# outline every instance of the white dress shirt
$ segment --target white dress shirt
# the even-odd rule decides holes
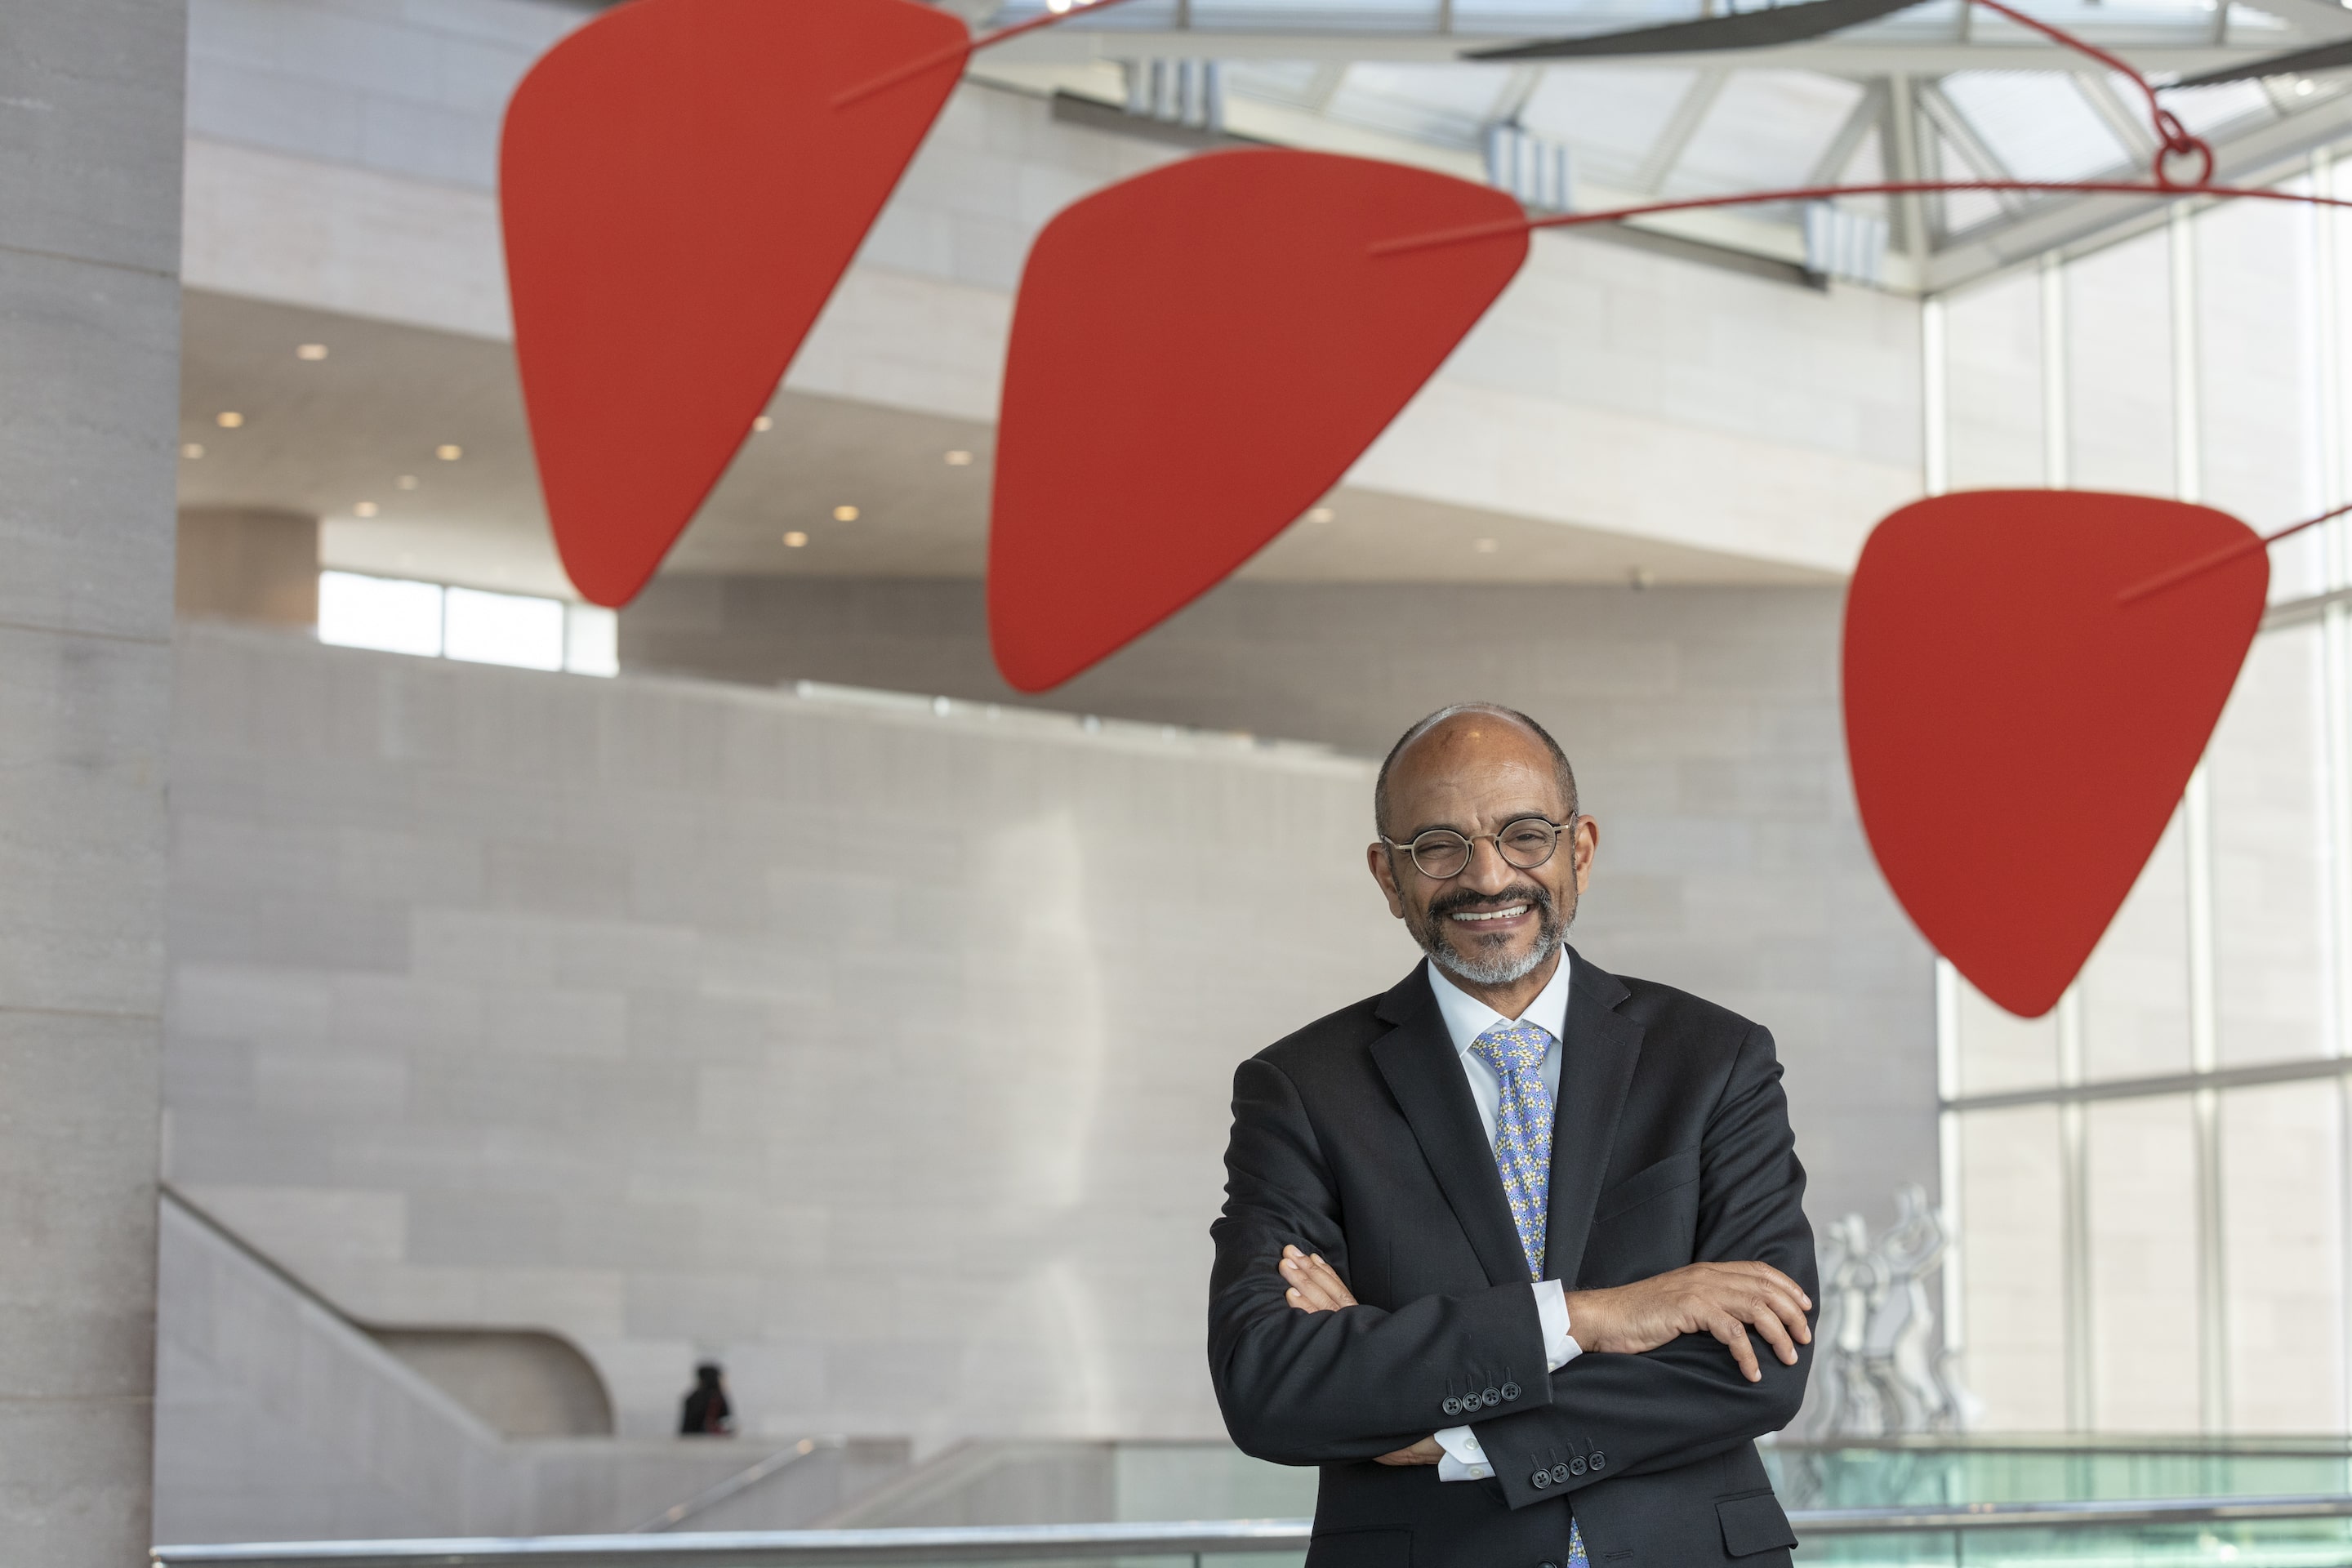
[[[1467,1080],[1491,1150],[1501,1096],[1501,1083],[1497,1070],[1472,1053],[1471,1047],[1483,1032],[1510,1021],[1454,984],[1433,959],[1426,964],[1436,1003]],[[1562,1069],[1561,1059],[1572,963],[1563,944],[1553,975],[1518,1019],[1544,1029],[1555,1041],[1538,1068],[1545,1089],[1557,1104]],[[1549,1372],[1559,1368],[1582,1352],[1571,1334],[1562,1282],[1551,1278],[1533,1284]],[[1494,1473],[1471,1426],[1465,1425],[1440,1430],[1434,1436],[1445,1452],[1438,1466],[1441,1481],[1480,1479]]]

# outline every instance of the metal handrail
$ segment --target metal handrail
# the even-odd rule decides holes
[[[2069,1501],[1975,1503],[1791,1510],[1789,1516],[1797,1531],[1820,1535],[1936,1532],[1995,1528],[2071,1529],[2341,1518],[2352,1518],[2352,1494],[2309,1494],[2305,1495]]]
[[[680,1523],[740,1494],[808,1458],[814,1452],[846,1449],[849,1440],[844,1436],[830,1435],[802,1439],[795,1446],[768,1455],[741,1471],[634,1526],[627,1534],[672,1533]]]
[[[158,1565],[205,1564],[256,1568],[331,1563],[332,1568],[473,1568],[477,1565],[527,1563],[532,1568],[614,1568],[681,1562],[701,1568],[746,1568],[785,1562],[800,1568],[823,1564],[1033,1561],[1118,1554],[1167,1556],[1305,1550],[1312,1521],[1295,1519],[1002,1526],[923,1527],[439,1540],[293,1542],[155,1547],[152,1561]]]
[[[1181,1556],[1306,1550],[1312,1521],[1289,1520],[899,1528],[551,1537],[290,1542],[155,1547],[152,1561],[161,1568],[204,1564],[237,1568],[468,1568],[526,1563],[531,1568],[624,1568],[676,1563],[700,1568],[760,1568],[782,1563],[803,1568],[825,1564],[1041,1561],[1106,1555]],[[1800,1535],[1864,1535],[2029,1528],[2069,1530],[2352,1518],[2352,1494],[1960,1504],[1793,1510],[1789,1518]]]

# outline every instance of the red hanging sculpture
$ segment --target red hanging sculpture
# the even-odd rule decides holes
[[[617,607],[636,595],[729,465],[959,78],[971,40],[960,19],[914,0],[632,0],[561,41],[523,79],[508,110],[501,147],[501,202],[518,362],[548,514],[567,574],[588,600]]]
[[[1520,267],[1531,232],[1698,207],[1957,190],[2225,196],[2351,206],[2339,199],[2214,184],[2212,155],[2128,64],[1997,0],[1974,1],[2133,79],[2147,100],[2158,149],[2147,182],[1933,181],[1745,193],[1531,219],[1503,193],[1420,170],[1332,155],[1275,150],[1201,156],[1096,193],[1046,226],[1024,274],[1006,370],[988,574],[992,643],[1005,678],[1024,691],[1054,687],[1118,648],[1227,576],[1330,488],[1434,372]],[[535,67],[510,104],[501,154],[502,201],[519,362],[545,499],[566,571],[587,598],[617,606],[638,592],[733,458],[976,47],[1119,0],[1087,0],[974,41],[952,16],[912,0],[631,0],[570,37]],[[2217,719],[2262,613],[2267,542],[2220,511],[2144,498],[2026,490],[1941,498],[1885,521],[1865,548],[1849,604],[1845,651],[1848,742],[1864,824],[1891,885],[1921,929],[1988,996],[2026,1016],[2047,1011],[2081,967],[2147,858]],[[1619,53],[1648,34],[1526,50]]]
[[[1255,150],[1197,156],[1112,186],[1068,207],[1040,234],[1024,271],[1005,373],[987,572],[991,633],[998,668],[1018,689],[1042,691],[1087,668],[1215,585],[1324,495],[1428,379],[1517,271],[1528,246],[1517,201],[1489,187],[1391,163],[1308,152]],[[1391,236],[1481,224],[1500,226],[1490,237],[1395,257],[1374,256],[1374,243]]]
[[[2026,489],[1965,493],[1920,501],[1882,521],[1865,545],[1848,595],[1843,649],[1845,734],[1858,805],[1872,849],[1896,896],[1927,940],[1989,998],[2024,1017],[2048,1012],[2081,969],[2155,847],[2222,710],[2263,616],[2269,574],[2262,541],[2236,519],[2209,508],[2139,496]]]

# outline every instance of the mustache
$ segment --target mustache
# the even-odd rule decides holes
[[[1552,913],[1553,904],[1550,895],[1539,886],[1530,882],[1494,894],[1485,894],[1465,889],[1440,895],[1427,906],[1429,919],[1438,920],[1463,910],[1500,908],[1515,903],[1527,902],[1544,916]]]

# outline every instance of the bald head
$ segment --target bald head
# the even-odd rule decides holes
[[[1474,702],[1451,705],[1431,713],[1410,727],[1392,746],[1376,777],[1374,798],[1376,830],[1385,837],[1395,836],[1391,816],[1392,776],[1403,770],[1417,773],[1427,768],[1475,770],[1485,767],[1507,766],[1533,747],[1549,763],[1561,798],[1562,821],[1577,813],[1579,806],[1576,780],[1568,757],[1552,735],[1527,714],[1496,703]]]

